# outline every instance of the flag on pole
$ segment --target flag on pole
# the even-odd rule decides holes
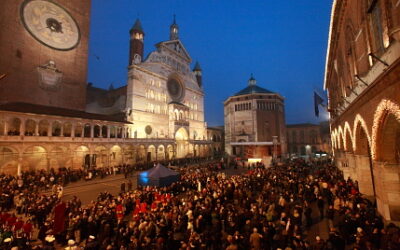
[[[323,104],[324,100],[323,98],[314,91],[314,102],[315,116],[318,117],[319,117],[319,108],[318,106]]]

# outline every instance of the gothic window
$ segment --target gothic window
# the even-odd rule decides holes
[[[377,54],[379,55],[383,53],[384,49],[383,38],[383,27],[382,18],[381,1],[379,0],[369,0],[369,6],[368,10],[369,20],[369,26],[371,37],[371,43],[373,47],[372,49],[372,53]]]

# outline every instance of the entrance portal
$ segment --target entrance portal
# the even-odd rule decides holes
[[[182,158],[186,157],[189,152],[189,144],[188,140],[189,138],[187,130],[185,128],[181,127],[176,131],[175,136],[176,141],[177,145],[176,157],[178,158]]]

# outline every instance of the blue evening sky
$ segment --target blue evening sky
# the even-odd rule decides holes
[[[322,113],[319,119],[314,117],[313,96],[313,89],[322,90],[330,16],[331,0],[203,0],[92,0],[88,81],[99,87],[107,88],[112,82],[115,88],[126,84],[129,46],[129,31],[137,17],[140,18],[145,34],[145,56],[154,49],[154,44],[169,39],[169,29],[174,13],[180,30],[180,38],[193,60],[192,66],[198,60],[203,70],[203,82],[205,93],[205,117],[209,126],[223,125],[223,100],[246,87],[248,78],[253,73],[258,85],[280,94],[286,98],[286,123],[317,122],[327,118],[326,113]]]

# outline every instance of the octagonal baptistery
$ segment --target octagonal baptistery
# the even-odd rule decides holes
[[[270,162],[272,158],[279,158],[286,154],[287,150],[284,104],[284,98],[278,93],[273,92],[256,85],[256,81],[252,75],[248,82],[248,86],[229,98],[224,102],[225,146],[225,150],[229,155],[238,157],[244,160],[254,158],[261,160],[265,163]]]

